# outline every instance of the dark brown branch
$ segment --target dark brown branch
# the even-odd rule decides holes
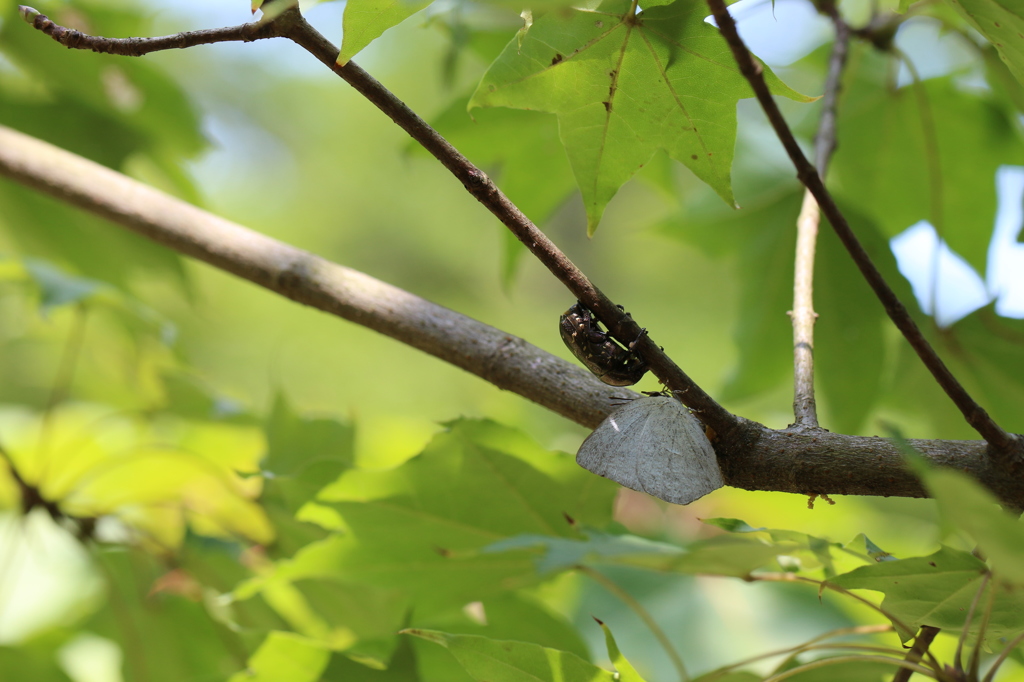
[[[514,392],[591,429],[613,410],[616,398],[635,396],[628,390],[604,385],[585,370],[534,347],[523,340],[442,307],[359,272],[340,266],[211,214],[100,165],[0,125],[0,175],[108,219],[147,238],[303,304],[363,325],[471,372],[500,387]],[[918,497],[927,495],[914,475],[905,468],[901,451],[886,439],[848,436],[821,431],[803,433],[773,430],[738,417],[740,427],[715,441],[726,482],[733,487],[805,494],[845,494]],[[1024,508],[1024,479],[1007,475],[988,459],[984,441],[913,440],[908,442],[936,466],[952,467],[971,475],[993,491],[1005,503]]]
[[[665,385],[679,395],[684,403],[699,413],[701,419],[721,435],[741,425],[741,420],[720,405],[691,379],[648,335],[643,335],[640,326],[592,283],[497,187],[484,172],[474,165],[404,103],[351,60],[344,67],[335,63],[340,51],[303,19],[297,8],[284,9],[272,22],[258,22],[225,29],[195,32],[197,44],[221,41],[248,41],[263,37],[284,36],[296,42],[356,89],[439,160],[475,198],[493,213],[568,289],[606,324],[614,337],[625,346],[639,339],[633,347],[647,362],[652,372]],[[45,31],[67,46],[134,55],[182,46],[192,40],[190,33],[154,39],[132,39],[131,52],[125,41],[89,36],[60,27],[35,10],[21,6],[22,13],[35,27]],[[73,44],[62,42],[57,35],[77,34]]]
[[[813,278],[817,237],[820,224],[820,211],[817,203],[809,191],[805,191],[802,207],[797,223],[797,241],[794,274],[794,302],[790,316],[792,321],[794,342],[794,408],[795,426],[799,428],[817,428],[818,424],[814,386],[814,326],[818,315],[813,308]],[[850,30],[831,1],[824,4],[835,25],[836,35],[829,61],[829,66],[824,91],[822,114],[815,140],[816,162],[820,175],[824,177],[832,154],[836,146],[836,125],[838,94],[841,87],[841,78],[847,58]]]
[[[84,49],[99,53],[136,57],[158,51],[173,49],[183,49],[199,45],[235,41],[247,42],[280,36],[276,22],[253,22],[231,27],[184,32],[168,36],[115,39],[89,35],[57,24],[33,8],[23,5],[18,7],[20,15],[35,28],[50,36],[57,42],[70,49]]]
[[[904,660],[914,664],[920,663],[924,656],[928,652],[932,642],[940,631],[940,629],[932,626],[922,626],[919,631],[910,650],[907,653]],[[900,668],[892,679],[892,682],[908,682],[913,673],[912,669],[906,668]]]
[[[812,194],[865,278],[883,305],[890,318],[908,341],[942,388],[962,413],[967,421],[991,446],[994,459],[1005,468],[1015,469],[1024,463],[1024,443],[1017,437],[1004,431],[972,398],[944,364],[871,260],[823,183],[816,169],[804,155],[774,100],[763,77],[760,65],[755,62],[738,34],[735,23],[722,0],[707,0],[721,32],[731,49],[741,72],[748,81],[775,131],[797,170],[797,176]]]

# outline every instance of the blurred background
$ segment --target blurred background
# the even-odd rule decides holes
[[[213,45],[119,61],[60,49],[18,20],[14,4],[0,0],[0,122],[99,160],[243,225],[400,287],[572,359],[557,335],[557,319],[574,301],[540,264],[511,252],[503,228],[440,166],[375,108],[296,46],[284,41]],[[290,302],[200,263],[182,260],[113,227],[4,180],[0,198],[0,286],[0,400],[8,426],[19,409],[43,409],[63,375],[71,400],[125,410],[148,410],[174,403],[177,383],[202,387],[223,409],[265,414],[282,392],[298,412],[338,418],[355,426],[355,462],[367,468],[393,466],[419,453],[444,422],[461,416],[487,418],[520,428],[545,448],[573,453],[588,431],[514,395],[366,329]],[[777,429],[791,422],[790,302],[793,226],[799,201],[793,170],[752,99],[741,101],[734,182],[739,211],[734,213],[684,168],[660,153],[613,200],[592,239],[562,148],[556,144],[557,122],[547,114],[478,109],[466,115],[464,103],[494,55],[522,24],[517,11],[441,0],[375,40],[355,60],[484,168],[595,283],[630,312],[696,381],[733,411]],[[965,257],[939,239],[924,214],[881,227],[853,176],[864,159],[840,160],[861,138],[841,139],[836,180],[887,271],[932,338],[949,340],[971,388],[1007,429],[1020,431],[1020,328],[1012,318],[1024,314],[1018,238],[1022,192],[1019,113],[999,99],[983,52],[924,12],[900,25],[894,40],[923,78],[955,92],[973,92],[1002,126],[991,145],[1004,151],[978,169],[986,231],[973,229],[973,251]],[[909,437],[975,438],[909,354],[868,294],[824,226],[820,256],[819,399],[823,427],[848,433],[885,435],[890,424]],[[624,569],[620,578],[670,632],[684,633],[700,621],[703,634],[680,644],[692,670],[701,670],[863,618],[843,604],[820,604],[812,591],[713,579],[637,576]],[[930,501],[837,498],[835,506],[799,496],[723,489],[684,509],[624,490],[615,517],[634,533],[684,542],[711,533],[698,519],[721,516],[848,541],[860,532],[897,556],[931,552],[941,536]],[[11,513],[0,530],[0,642],[13,645],[96,607],[98,577],[78,546],[42,517],[23,524]],[[751,47],[793,89],[820,95],[832,27],[804,0],[745,0],[732,8]],[[246,22],[252,15],[242,0],[42,2],[37,8],[59,20],[117,36],[162,34]],[[92,312],[83,326],[75,307],[45,300],[46,269],[109,283],[132,302]],[[593,612],[635,618],[599,589],[575,584],[558,596],[600,660],[601,632],[585,624]],[[75,682],[117,681],[117,647],[107,639],[85,637],[66,653]],[[670,677],[670,663],[646,631],[628,624],[619,631],[622,649],[655,680]],[[912,81],[899,62],[857,45],[852,79],[890,79],[895,93]],[[303,9],[310,22],[339,44],[344,2],[324,2]],[[807,147],[821,107],[779,100]],[[869,18],[871,3],[851,0],[842,5],[851,22]],[[71,338],[82,340],[72,375],[62,364]],[[657,381],[648,375],[635,389],[657,390]],[[27,279],[13,262],[35,265]],[[996,217],[997,166],[1002,212]],[[992,336],[1010,340],[992,350]],[[734,639],[712,636],[727,627]]]

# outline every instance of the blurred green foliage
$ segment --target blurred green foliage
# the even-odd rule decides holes
[[[989,613],[989,660],[1024,630],[1018,607],[1020,525],[955,474],[921,471],[946,521],[940,528],[932,501],[848,499],[812,510],[802,496],[723,490],[683,509],[623,490],[576,467],[570,456],[585,432],[549,412],[372,332],[311,312],[8,181],[0,181],[0,456],[0,679],[89,682],[212,680],[436,681],[611,678],[660,680],[678,676],[677,658],[702,679],[750,680],[785,671],[798,680],[883,679],[893,668],[871,661],[802,669],[828,642],[890,617],[902,636],[924,623],[947,630],[933,650],[948,660],[961,630],[978,640],[980,613]],[[250,226],[507,330],[567,359],[554,324],[571,299],[431,157],[415,151],[399,129],[327,71],[285,44],[218,45],[128,59],[66,50],[24,24],[12,3],[0,2],[0,123],[35,135]],[[523,46],[550,30],[571,43],[571,11],[547,2],[530,31],[506,3],[436,6],[391,29],[419,3],[349,3],[343,22],[359,61],[493,177],[605,292],[625,306],[696,380],[732,410],[777,428],[789,422],[791,231],[802,198],[759,111],[740,101],[734,165],[712,190],[654,146],[640,155],[637,179],[606,192],[601,231],[587,239],[588,220],[555,117],[535,111],[465,108],[493,59],[515,69]],[[944,330],[918,310],[887,241],[917,220],[930,220],[956,251],[980,271],[996,211],[993,171],[1022,161],[1019,42],[997,22],[1007,7],[990,1],[956,5],[914,4],[904,20],[937,23],[969,49],[967,66],[897,88],[901,56],[855,41],[840,106],[839,149],[828,180],[866,248],[958,375],[1006,429],[1021,432],[1024,327],[986,307]],[[974,436],[894,332],[833,234],[822,226],[816,280],[818,386],[825,427],[853,434],[873,434],[882,418],[910,436],[950,438]],[[40,4],[56,21],[107,36],[153,35],[249,19],[247,3],[172,8],[144,0],[79,0]],[[773,70],[797,91],[820,92],[827,48]],[[781,102],[805,143],[813,136],[821,104]],[[340,2],[309,6],[309,18],[330,36],[341,26]],[[842,593],[846,587],[881,591],[885,615]],[[773,647],[778,655],[743,668],[719,668]],[[893,649],[897,635],[870,631],[859,641]],[[993,48],[968,28],[1009,40]],[[852,20],[865,8],[850,0],[842,6]],[[964,629],[972,601],[982,610]],[[659,623],[672,654],[651,631]],[[742,211],[721,202],[731,190]],[[977,544],[992,565],[968,553]]]

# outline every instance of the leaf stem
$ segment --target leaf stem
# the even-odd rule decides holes
[[[893,631],[893,627],[889,625],[863,625],[837,629],[811,639],[801,644],[756,655],[722,667],[705,674],[707,676],[728,672],[734,669],[762,660],[785,654],[797,653],[815,646],[817,642],[832,638],[854,634],[873,634]],[[828,648],[830,645],[821,645],[822,648]]]
[[[853,655],[820,659],[788,670],[764,679],[763,682],[777,682],[801,673],[832,665],[862,661],[886,663],[921,674],[930,678],[937,679],[935,672],[928,668],[899,659],[882,656]]]
[[[861,596],[847,589],[830,582],[790,573],[760,573],[750,576],[750,581],[789,582],[805,582],[818,585],[819,590],[829,589],[845,595],[862,603],[882,615],[904,632],[912,634],[916,631],[880,606]],[[938,665],[938,661],[932,657],[934,665]]]
[[[978,628],[977,639],[972,650],[968,665],[969,679],[976,681],[979,677],[980,659],[985,635],[992,613],[997,586],[995,582],[991,581],[991,574],[986,572],[985,581],[989,583],[989,590],[984,611]],[[966,633],[970,625],[970,621],[965,622],[964,632]]]
[[[666,634],[649,613],[638,601],[616,583],[600,572],[586,565],[578,565],[574,568],[592,579],[618,598],[638,616],[652,632],[668,655],[682,682],[689,682],[690,678],[680,655]]]

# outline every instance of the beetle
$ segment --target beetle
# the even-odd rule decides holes
[[[628,386],[637,383],[648,370],[647,361],[632,351],[633,344],[627,349],[618,344],[607,332],[601,329],[599,322],[582,302],[578,301],[560,316],[560,334],[563,341],[576,358],[603,382],[615,386]]]

